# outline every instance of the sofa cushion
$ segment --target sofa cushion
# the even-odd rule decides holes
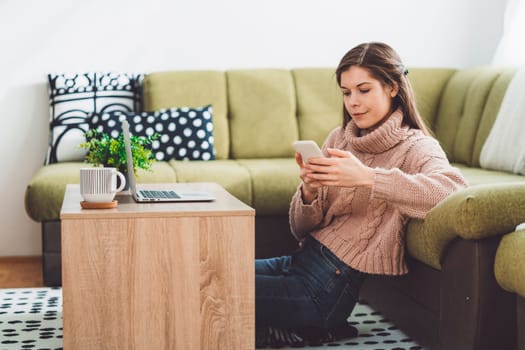
[[[297,115],[299,139],[306,140],[314,140],[318,145],[322,145],[330,131],[336,127],[342,124],[342,110],[343,106],[342,95],[336,80],[335,69],[324,69],[305,68],[292,70],[295,85],[297,100]]]
[[[162,72],[147,74],[144,79],[144,105],[146,111],[153,111],[161,109],[166,109],[185,106],[192,107],[204,106],[211,104],[213,108],[214,140],[217,159],[227,159],[229,156],[230,140],[229,127],[227,117],[228,112],[226,92],[226,80],[224,72],[214,71],[174,71],[170,72]]]
[[[493,119],[497,113],[501,101],[498,97],[505,85],[498,80],[505,71],[501,68],[483,66],[463,70],[454,74],[448,83],[443,93],[434,131],[451,161],[468,165],[479,164],[479,151],[477,147],[480,147],[478,133],[479,127],[484,119]],[[493,126],[485,121],[482,133],[485,139],[486,129]]]
[[[213,132],[212,107],[208,106],[192,108],[187,107],[163,109],[152,112],[140,112],[142,113],[116,111],[99,115],[95,113],[90,120],[90,127],[102,133],[110,134],[115,139],[121,133],[121,121],[127,119],[130,125],[130,130],[133,135],[147,137],[157,133],[160,137],[152,142],[151,147],[156,159],[160,161],[173,159],[184,160],[215,160],[215,153]]]
[[[272,158],[293,156],[292,142],[298,139],[298,133],[296,117],[296,102],[294,84],[290,70],[280,70],[262,69],[260,70],[233,70],[227,72],[228,98],[230,109],[231,153],[231,157],[235,159],[258,158]]]
[[[455,69],[437,68],[409,68],[409,72],[408,77],[414,90],[418,111],[429,127],[433,130],[442,93],[446,85],[452,76],[456,71]],[[432,84],[428,84],[431,80]]]
[[[474,185],[492,184],[503,183],[521,183],[525,182],[525,176],[515,174],[506,172],[492,170],[488,170],[475,167],[469,167],[459,164],[454,164],[462,173],[466,178],[471,186]]]
[[[247,169],[243,167],[234,160],[216,160],[212,162],[198,161],[180,161],[170,160],[169,164],[175,171],[178,182],[214,182],[219,184],[233,195],[248,205],[252,205],[252,187],[250,175]]]
[[[289,158],[285,159],[241,159],[237,162],[247,169],[251,176],[253,196],[252,206],[256,209],[258,215],[266,215],[283,214],[288,213],[291,199],[297,188],[300,182],[299,173],[299,169],[294,158]]]
[[[140,111],[142,107],[142,74],[92,73],[83,74],[48,74],[50,105],[50,142],[45,164],[68,161],[81,161],[85,155],[85,151],[77,146],[85,141],[84,133],[89,129],[87,119],[92,112],[101,113],[114,110],[133,111]]]
[[[57,163],[42,167],[35,173],[26,190],[25,195],[25,205],[26,211],[31,218],[36,221],[45,221],[58,220],[65,192],[66,184],[79,184],[79,169],[83,167],[89,167],[89,164],[82,162],[64,162],[62,163]],[[154,162],[150,173],[139,169],[137,178],[137,182],[141,183],[164,182],[175,182],[176,178],[173,169],[165,162]]]
[[[172,183],[177,182],[177,178],[176,174],[173,169],[168,162],[160,161],[152,163],[151,171],[147,171],[142,169],[137,169],[137,174],[136,179],[137,183]]]

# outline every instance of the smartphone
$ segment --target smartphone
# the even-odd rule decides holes
[[[293,142],[293,146],[297,152],[301,154],[304,163],[308,162],[309,158],[321,157],[325,157],[321,150],[315,141],[309,140],[301,140]]]

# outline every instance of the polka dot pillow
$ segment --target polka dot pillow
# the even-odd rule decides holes
[[[121,130],[121,121],[127,119],[130,125],[130,132],[137,136],[151,136],[157,133],[161,136],[152,142],[152,149],[158,161],[166,161],[171,159],[182,160],[215,160],[212,113],[212,105],[202,107],[192,108],[187,107],[164,109],[152,112],[145,112],[137,113],[131,112],[113,111],[99,115],[93,114],[90,119],[90,127],[113,137],[117,138]]]

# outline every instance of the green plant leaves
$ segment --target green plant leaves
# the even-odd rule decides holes
[[[86,162],[90,163],[96,166],[114,167],[123,173],[127,173],[127,166],[125,146],[122,132],[116,139],[105,133],[101,133],[94,129],[85,132],[86,142],[78,146],[87,150],[87,154],[85,158]],[[138,168],[151,171],[151,166],[155,161],[155,157],[151,149],[147,146],[160,136],[157,133],[150,137],[134,136],[130,137],[133,160],[133,168],[136,175]]]

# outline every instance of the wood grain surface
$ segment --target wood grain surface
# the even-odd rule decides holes
[[[165,203],[146,205],[159,207],[160,214],[148,208],[145,215],[136,207],[144,204],[131,203],[120,218],[114,213],[82,216],[77,213],[70,216],[62,212],[62,238],[64,349],[254,349],[254,210],[239,202],[230,208],[233,215],[228,215],[228,208],[218,201],[231,199],[226,191],[214,187],[218,198],[217,203],[205,203],[221,209],[221,216],[206,208],[206,216],[193,207],[173,212],[165,210]],[[65,205],[74,206],[75,194],[69,198],[66,191]],[[120,200],[117,211],[123,209]]]

